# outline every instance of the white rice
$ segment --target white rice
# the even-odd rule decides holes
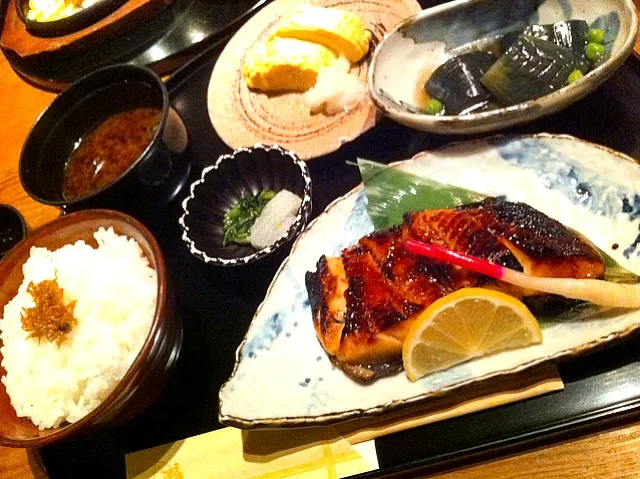
[[[97,407],[115,387],[122,378],[139,352],[149,331],[155,313],[157,292],[157,277],[135,240],[115,234],[112,228],[105,230],[101,228],[93,235],[99,244],[96,250],[81,240],[52,252],[45,248],[33,247],[23,267],[24,280],[17,294],[5,307],[0,323],[2,365],[7,373],[2,379],[17,415],[28,418],[41,429],[56,427],[64,421],[76,422]],[[33,297],[26,291],[30,282],[35,284],[48,279],[57,279],[58,284],[64,291],[65,301],[77,300],[74,312],[77,322],[61,345],[42,339],[28,338],[21,325],[21,311],[34,305]]]

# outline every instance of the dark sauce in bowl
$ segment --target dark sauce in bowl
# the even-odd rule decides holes
[[[104,121],[84,138],[72,153],[65,167],[63,185],[63,195],[68,200],[74,200],[85,197],[107,186],[119,178],[141,155],[153,139],[163,113],[159,108],[145,107],[140,107],[131,110],[114,114]]]

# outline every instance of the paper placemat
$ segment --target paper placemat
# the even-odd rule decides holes
[[[544,365],[521,374],[506,377],[461,389],[444,397],[375,417],[358,419],[330,426],[311,428],[254,430],[244,431],[233,428],[226,428],[126,455],[127,479],[144,479],[257,478],[275,479],[289,477],[310,478],[340,478],[376,469],[378,465],[364,459],[352,446],[388,434],[518,401],[563,389],[564,385],[554,365]]]
[[[257,433],[231,428],[226,428],[131,454],[126,456],[127,479],[198,479],[213,478],[236,479],[277,479],[294,477],[304,479],[328,479],[341,478],[372,470],[377,467],[366,462],[346,439],[342,438],[336,430],[330,427],[309,429],[268,431],[268,439]]]

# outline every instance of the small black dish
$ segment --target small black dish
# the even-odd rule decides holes
[[[40,116],[29,133],[21,151],[19,170],[20,180],[25,191],[38,202],[62,208],[65,212],[93,208],[106,208],[131,213],[156,209],[169,203],[187,183],[190,165],[184,153],[188,142],[187,131],[181,118],[171,106],[166,87],[158,75],[147,68],[124,64],[111,66],[93,72],[72,85],[55,99]],[[138,107],[154,107],[162,110],[160,122],[150,143],[142,153],[122,175],[111,183],[87,196],[72,200],[65,198],[63,190],[64,173],[70,155],[84,137],[110,116]]]
[[[82,29],[96,22],[110,14],[124,4],[128,0],[99,0],[92,5],[82,9],[67,17],[56,20],[48,21],[37,21],[28,19],[28,13],[30,9],[29,0],[16,0],[15,4],[18,17],[25,25],[28,32],[34,35],[44,37],[52,37],[65,35]]]
[[[27,235],[27,227],[24,219],[21,213],[13,207],[5,204],[0,204],[0,259],[7,253]]]
[[[231,154],[221,156],[214,165],[204,169],[200,179],[191,185],[190,194],[183,202],[183,213],[179,220],[183,231],[182,238],[192,255],[209,264],[221,266],[232,266],[245,265],[271,254],[281,246],[296,237],[305,228],[311,213],[311,178],[306,164],[293,153],[278,146],[267,146],[257,143],[254,147],[237,149]],[[250,192],[255,195],[267,190],[279,191],[284,189],[288,190],[302,198],[302,202],[296,216],[295,221],[286,233],[274,243],[264,249],[256,250],[250,245],[229,244],[223,247],[223,220],[226,213],[245,193]]]

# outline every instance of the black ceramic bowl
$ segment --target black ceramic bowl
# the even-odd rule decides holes
[[[28,31],[34,35],[50,37],[65,35],[82,29],[94,23],[108,15],[124,4],[128,0],[100,0],[92,5],[82,9],[67,17],[51,21],[37,21],[28,19],[28,14],[30,9],[29,0],[16,0],[15,4],[18,17],[25,25]]]
[[[40,116],[31,130],[23,146],[20,158],[19,172],[22,186],[30,196],[39,202],[60,207],[67,211],[94,208],[106,208],[129,212],[136,211],[140,208],[158,208],[172,200],[187,181],[189,164],[184,153],[187,146],[187,132],[183,122],[171,106],[167,90],[161,79],[149,69],[131,65],[115,65],[94,72],[76,82],[56,98]],[[150,143],[143,152],[121,176],[111,183],[87,196],[72,200],[65,198],[63,188],[64,172],[71,153],[85,136],[112,115],[138,107],[156,107],[162,110],[161,120]]]
[[[0,259],[19,242],[26,237],[27,229],[24,219],[20,212],[11,206],[3,204],[0,204]]]
[[[179,221],[183,231],[182,238],[192,254],[206,263],[222,266],[245,265],[268,255],[298,235],[307,224],[311,211],[311,181],[307,166],[292,153],[277,146],[267,146],[258,144],[251,148],[241,148],[230,154],[221,156],[214,165],[204,169],[200,179],[191,185],[190,194],[183,202],[183,213]],[[285,189],[303,198],[294,223],[287,232],[274,243],[264,249],[258,250],[249,245],[223,244],[223,220],[226,213],[245,193],[250,192],[255,195],[267,190],[279,191]]]

